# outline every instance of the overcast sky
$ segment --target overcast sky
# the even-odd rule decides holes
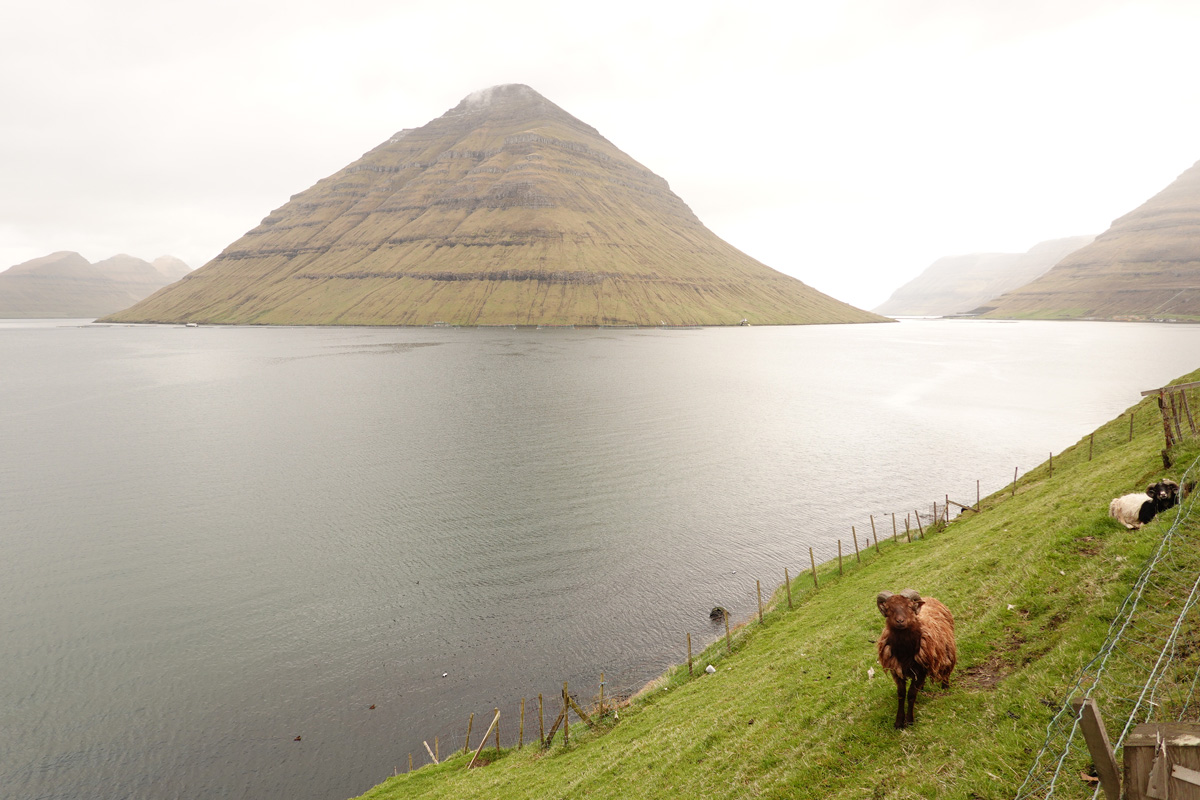
[[[198,268],[294,194],[351,162],[401,128],[422,126],[480,88],[503,83],[527,83],[669,182],[709,228],[744,252],[839,299],[870,309],[940,256],[983,251],[1020,252],[1045,239],[1101,232],[1200,159],[1200,3],[1141,0],[832,0],[771,3],[608,1],[589,5],[559,2],[418,0],[214,0],[188,4],[149,0],[41,0],[9,5],[0,17],[0,269],[58,250],[76,250],[94,262],[122,252],[148,259],[172,253]]]

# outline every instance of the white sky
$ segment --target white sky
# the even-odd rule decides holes
[[[94,262],[122,251],[148,259],[170,253],[199,267],[289,198],[404,128],[422,126],[475,90],[502,83],[527,83],[665,179],[712,230],[750,255],[839,299],[870,309],[940,256],[981,251],[1021,252],[1045,239],[1102,231],[1200,160],[1200,4],[1192,0],[795,0],[791,3],[608,1],[594,5],[534,0],[288,0],[215,0],[185,4],[159,0],[42,0],[9,4],[0,15],[0,269],[58,250],[76,250]]]

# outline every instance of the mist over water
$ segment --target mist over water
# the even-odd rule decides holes
[[[743,620],[755,612],[755,578],[769,589],[807,565],[809,547],[829,559],[853,526],[949,497],[973,503],[978,478],[985,496],[1139,401],[1139,394],[1200,366],[1200,326],[919,321],[878,325],[664,331],[109,327],[0,322],[0,728],[0,785],[13,797],[113,797],[346,798],[425,757],[422,739],[460,749],[468,715],[503,710],[505,740],[515,740],[519,699],[554,694],[566,679],[586,698],[604,671],[607,695],[628,693],[686,654],[686,632],[698,648],[719,634],[706,615],[718,603]]]

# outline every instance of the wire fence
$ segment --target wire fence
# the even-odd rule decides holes
[[[1121,724],[1121,730],[1112,747],[1119,749],[1134,726],[1146,722],[1171,722],[1197,718],[1200,713],[1200,565],[1200,514],[1194,493],[1176,507],[1174,519],[1113,618],[1105,641],[1094,658],[1082,669],[1049,724],[1043,744],[1016,795],[1016,800],[1087,795],[1079,776],[1086,773],[1091,760],[1080,729],[1079,716],[1071,702],[1078,698],[1092,698],[1099,704],[1110,728]],[[1180,485],[1196,478],[1200,466],[1200,457],[1188,466]],[[1097,785],[1091,795],[1097,799],[1102,789]]]

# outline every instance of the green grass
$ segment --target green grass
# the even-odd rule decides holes
[[[1021,477],[1015,498],[1006,489],[984,500],[981,514],[969,514],[909,545],[880,540],[881,552],[866,549],[863,561],[838,578],[836,563],[821,566],[819,590],[807,574],[793,579],[791,611],[780,587],[762,625],[755,620],[737,629],[732,656],[721,638],[696,659],[696,677],[689,677],[686,665],[674,667],[594,731],[573,722],[570,745],[505,751],[485,750],[488,765],[467,771],[464,755],[387,780],[363,796],[364,800],[391,798],[1012,798],[1045,737],[1046,726],[1080,671],[1101,646],[1114,613],[1166,527],[1162,517],[1140,531],[1128,531],[1107,516],[1108,500],[1165,475],[1176,478],[1200,452],[1200,444],[1177,448],[1173,469],[1162,469],[1162,426],[1150,399],[1138,404],[1132,443],[1127,414],[1097,429],[1090,463],[1088,438],[1054,457],[1053,477],[1045,464]],[[873,602],[878,590],[908,587],[942,599],[955,612],[960,662],[948,690],[928,687],[918,700],[915,727],[894,731],[895,687],[881,669],[868,679],[882,622]],[[1056,796],[1089,798],[1092,790],[1073,776],[1061,782]],[[711,676],[702,671],[710,662],[718,671]],[[1180,380],[1200,380],[1199,371]]]

